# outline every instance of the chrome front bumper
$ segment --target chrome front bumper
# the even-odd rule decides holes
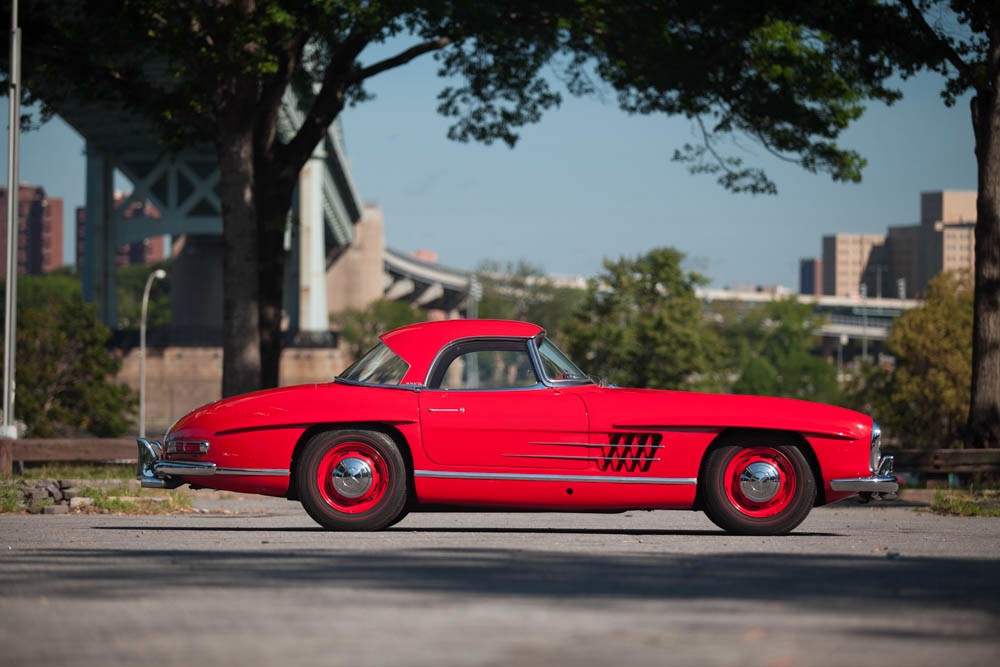
[[[893,472],[893,456],[884,456],[880,460],[877,472],[872,476],[861,478],[834,479],[829,482],[831,490],[839,492],[870,493],[882,494],[890,500],[898,492],[898,482]]]
[[[163,460],[163,449],[160,442],[139,437],[137,441],[138,450],[136,476],[141,482],[142,487],[149,488],[172,489],[185,483],[180,477],[205,476],[215,475],[217,471],[215,463],[189,462],[176,462]]]

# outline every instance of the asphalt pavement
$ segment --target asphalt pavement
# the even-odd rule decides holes
[[[373,533],[336,533],[320,530],[296,503],[283,500],[205,494],[196,498],[197,513],[160,516],[88,515],[0,515],[0,665],[366,665],[580,665],[744,665],[774,667],[802,665],[1000,665],[1000,519],[943,517],[913,505],[843,503],[818,509],[790,536],[738,537],[721,532],[699,512],[630,512],[623,514],[412,514],[390,530]]]

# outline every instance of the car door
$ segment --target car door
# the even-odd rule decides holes
[[[579,397],[542,384],[537,374],[525,340],[487,339],[460,342],[442,352],[419,399],[422,440],[428,457],[438,464],[490,468],[581,469],[588,466],[588,424],[584,404]]]

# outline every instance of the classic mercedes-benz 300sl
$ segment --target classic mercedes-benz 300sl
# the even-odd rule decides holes
[[[734,533],[768,535],[788,533],[804,520],[812,508],[856,494],[892,496],[897,490],[891,458],[880,455],[880,428],[869,416],[837,407],[787,399],[612,387],[590,379],[532,323],[489,320],[460,320],[410,325],[382,335],[379,344],[329,383],[273,389],[229,398],[198,408],[173,424],[162,442],[138,438],[138,477],[146,487],[169,488],[183,485],[296,498],[320,525],[336,530],[375,530],[389,527],[414,510],[455,510],[599,512],[666,509],[702,510],[717,526]]]

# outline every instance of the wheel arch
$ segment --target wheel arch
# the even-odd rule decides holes
[[[763,435],[772,436],[780,440],[782,444],[792,445],[801,450],[809,465],[815,481],[816,495],[813,507],[826,504],[825,497],[825,485],[818,459],[812,445],[800,432],[771,429],[755,428],[727,428],[718,434],[704,451],[699,465],[698,480],[694,505],[692,509],[699,510],[704,509],[704,500],[703,495],[706,476],[706,467],[712,452],[722,447],[737,444],[742,440],[750,436],[759,436]]]
[[[380,432],[391,438],[398,447],[406,468],[407,478],[408,504],[415,500],[413,478],[414,465],[409,443],[399,429],[389,423],[369,421],[365,422],[331,422],[312,425],[303,432],[296,443],[292,453],[289,469],[289,486],[286,498],[290,500],[300,500],[297,484],[297,467],[308,442],[316,435],[320,433],[347,430],[363,430]]]

